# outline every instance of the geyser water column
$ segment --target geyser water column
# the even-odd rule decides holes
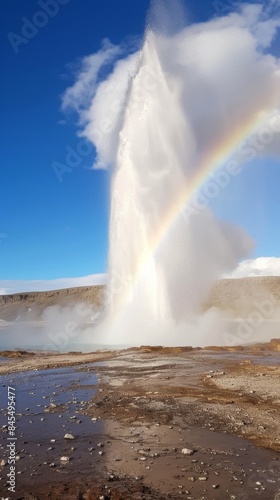
[[[220,274],[233,268],[239,258],[246,254],[250,245],[242,233],[220,224],[206,208],[194,217],[188,217],[183,206],[189,199],[198,168],[199,152],[192,128],[182,102],[185,82],[180,71],[166,60],[170,38],[148,30],[139,60],[139,68],[130,85],[124,110],[123,125],[120,134],[116,168],[112,181],[110,233],[109,280],[108,290],[106,338],[110,338],[111,343],[130,343],[133,335],[136,343],[146,340],[150,344],[162,342],[161,334],[168,324],[172,340],[172,329],[176,323],[189,319],[197,312],[202,301],[206,296],[212,283]],[[181,343],[189,341],[186,327],[186,337],[181,339]]]
[[[84,133],[97,147],[97,164],[115,163],[112,178],[109,265],[109,280],[105,314],[99,328],[94,331],[95,342],[111,344],[196,344],[223,343],[222,332],[218,340],[215,321],[222,311],[201,314],[201,305],[205,299],[213,282],[233,269],[239,261],[250,253],[252,242],[244,231],[214,217],[210,207],[212,196],[208,196],[209,207],[192,211],[193,197],[210,175],[226,165],[229,159],[242,166],[251,158],[249,144],[254,143],[262,126],[270,126],[270,112],[277,109],[280,97],[279,61],[267,52],[277,31],[278,24],[267,20],[267,12],[259,5],[244,5],[238,13],[196,25],[179,27],[170,20],[177,16],[177,2],[167,0],[158,3],[169,7],[168,15],[151,16],[141,52],[116,63],[111,75],[98,86],[86,117],[88,121]],[[116,117],[115,106],[111,109],[113,125],[107,136],[96,134],[96,127],[108,119],[108,89],[112,89],[112,102],[121,102]],[[267,147],[271,152],[279,150],[275,128],[275,136]],[[133,74],[127,83],[127,73]],[[169,22],[168,29],[164,26],[167,18]]]
[[[165,215],[178,193],[178,189],[186,180],[182,162],[190,161],[192,148],[192,136],[190,128],[181,110],[176,87],[172,90],[172,77],[168,80],[162,69],[159,57],[154,33],[149,31],[140,57],[138,73],[131,84],[126,106],[123,127],[121,131],[116,170],[112,184],[112,206],[110,228],[110,263],[109,304],[110,310],[113,314],[125,305],[137,303],[137,311],[149,318],[165,319],[170,316],[171,312],[166,279],[166,269],[168,265],[155,250],[154,245],[158,238]],[[173,242],[169,251],[174,251]]]
[[[201,315],[201,306],[214,280],[231,271],[250,251],[252,243],[242,230],[214,217],[211,208],[222,217],[225,209],[232,220],[242,220],[242,212],[247,210],[246,194],[256,183],[252,165],[248,176],[242,173],[250,161],[267,156],[280,157],[279,136],[280,62],[274,54],[280,22],[279,16],[271,18],[271,4],[240,4],[237,11],[221,17],[216,16],[206,22],[189,25],[184,20],[183,9],[176,0],[154,0],[152,6],[142,50],[137,53],[134,42],[114,46],[106,39],[98,52],[84,59],[76,82],[64,95],[64,108],[70,107],[78,111],[83,134],[96,147],[95,168],[105,168],[113,164],[111,203],[109,264],[109,280],[106,308],[99,328],[87,332],[91,341],[110,344],[141,343],[195,344],[224,342],[222,333],[218,340],[212,323],[208,325],[209,315]],[[206,191],[206,207],[197,208],[196,196],[201,189]],[[239,213],[235,212],[236,193],[243,193],[243,200],[238,200]],[[211,311],[212,319],[221,315],[221,311]],[[224,178],[220,183],[216,180],[217,173]],[[229,175],[227,167],[233,163],[234,167]],[[201,323],[206,335],[202,341]],[[213,193],[210,182],[215,184]]]

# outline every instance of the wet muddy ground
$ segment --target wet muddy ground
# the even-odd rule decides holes
[[[17,499],[107,499],[164,499],[221,500],[280,499],[280,371],[279,354],[270,350],[233,352],[219,350],[203,350],[143,348],[93,354],[45,355],[22,355],[16,358],[10,358],[1,365],[0,388],[1,428],[0,437],[0,493],[4,498]],[[9,467],[7,463],[7,388],[10,384],[16,388],[17,447],[16,473],[16,494],[9,494],[7,482]]]

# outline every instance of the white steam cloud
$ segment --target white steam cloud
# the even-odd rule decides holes
[[[243,5],[238,12],[202,23],[174,29],[178,16],[168,2],[157,2],[151,15],[153,29],[148,27],[142,51],[124,57],[123,51],[107,42],[100,52],[84,60],[80,74],[74,86],[66,91],[63,101],[63,109],[73,108],[78,112],[82,129],[80,133],[94,144],[98,156],[94,168],[115,167],[113,178],[110,237],[110,259],[107,319],[101,327],[101,338],[106,333],[107,343],[131,343],[132,333],[134,343],[196,344],[225,343],[225,313],[215,310],[200,315],[199,310],[214,280],[233,270],[241,259],[249,255],[253,243],[242,230],[215,219],[210,209],[200,210],[194,217],[184,217],[182,201],[178,204],[182,186],[190,184],[198,171],[207,167],[220,151],[220,163],[230,159],[240,164],[260,155],[280,157],[280,60],[269,51],[280,24],[280,20],[269,17],[272,9],[261,5]],[[113,70],[107,78],[99,81],[103,62],[113,64]],[[181,217],[169,219],[175,207],[175,215],[181,207]],[[168,19],[168,26],[163,26],[164,19]],[[89,338],[95,335],[90,329]],[[113,63],[120,54],[121,59]]]
[[[280,19],[269,19],[269,9],[262,5],[245,5],[240,8],[240,12],[187,27],[171,37],[161,38],[164,51],[164,70],[169,73],[171,86],[178,70],[184,74],[185,87],[182,91],[182,105],[192,126],[194,134],[193,138],[196,154],[203,155],[213,143],[219,142],[222,137],[235,126],[241,126],[244,120],[253,113],[267,115],[269,121],[271,109],[279,115],[280,93],[280,61],[268,51],[280,25]],[[125,99],[132,79],[135,75],[139,66],[140,51],[124,57],[126,46],[114,46],[107,39],[99,52],[84,59],[78,78],[74,85],[66,90],[63,99],[63,110],[72,109],[78,112],[82,129],[80,133],[94,144],[97,154],[96,167],[109,167],[116,160]],[[135,105],[143,103],[147,97],[154,74],[148,72],[139,91]],[[271,154],[280,155],[280,143],[279,138],[280,126],[278,123],[278,131],[265,151],[266,156]],[[109,60],[114,66],[113,70],[106,79],[99,82],[98,77],[103,65],[107,65]],[[255,137],[264,126],[266,117],[262,116],[262,124],[253,132]],[[118,56],[122,58],[114,63]]]

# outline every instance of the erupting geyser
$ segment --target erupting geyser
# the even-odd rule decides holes
[[[261,5],[244,5],[239,12],[201,24],[186,26],[183,21],[181,8],[178,3],[168,1],[153,2],[142,50],[118,61],[107,80],[99,84],[93,95],[90,110],[82,115],[86,125],[84,133],[95,145],[97,152],[97,166],[113,163],[110,229],[109,280],[105,318],[101,326],[102,343],[121,344],[206,344],[223,341],[211,336],[214,329],[217,334],[216,311],[201,314],[201,305],[205,299],[213,282],[234,268],[240,259],[248,255],[252,248],[252,241],[243,230],[214,217],[210,204],[252,158],[251,140],[265,125],[270,123],[272,110],[279,116],[277,105],[280,97],[279,60],[267,53],[280,23],[276,20],[271,21]],[[107,41],[98,56],[107,63],[119,52]],[[265,153],[279,152],[275,132]],[[105,134],[100,134],[100,123],[109,123]],[[179,16],[181,21],[179,29],[175,21]],[[256,148],[252,150],[256,157],[259,152]]]
[[[206,297],[211,285],[223,272],[231,270],[250,248],[249,239],[242,233],[218,222],[206,207],[193,216],[187,206],[191,201],[188,186],[192,184],[201,160],[194,133],[185,105],[188,94],[188,67],[180,64],[181,33],[169,37],[148,29],[136,72],[131,81],[123,113],[123,124],[119,137],[116,171],[113,175],[110,229],[110,260],[107,314],[112,317],[110,338],[128,340],[137,333],[137,338],[150,343],[159,343],[167,326],[172,344],[172,326],[190,319],[199,309],[200,304]],[[184,339],[181,334],[181,343],[188,340],[188,330],[186,325]],[[184,54],[187,63],[188,42]]]

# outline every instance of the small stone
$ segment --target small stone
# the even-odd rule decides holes
[[[69,433],[66,433],[64,437],[64,439],[68,439],[71,440],[75,439],[73,435]]]
[[[193,456],[194,450],[186,448],[183,448],[181,452],[182,454],[191,456],[192,454]]]
[[[146,456],[147,454],[147,452],[142,449],[141,448],[138,452],[139,454],[144,455]]]
[[[199,477],[199,481],[207,481],[207,477]]]
[[[217,484],[215,484],[211,486],[213,487],[211,488],[215,489],[219,488],[219,485]]]
[[[63,456],[59,459],[63,462],[69,462],[70,460],[70,458],[66,456]]]

